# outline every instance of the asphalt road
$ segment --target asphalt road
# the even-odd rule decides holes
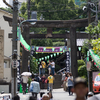
[[[53,93],[53,100],[75,100],[75,93],[73,96],[69,96],[68,92],[64,92],[63,89],[54,89],[52,93]],[[20,98],[20,100],[29,100],[29,98],[31,95],[31,93],[28,93],[24,95],[23,94],[19,94]],[[41,92],[43,92],[47,93],[47,91],[45,90],[41,90]],[[38,96],[39,98],[39,95]]]

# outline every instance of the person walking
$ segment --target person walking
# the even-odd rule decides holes
[[[46,63],[43,61],[41,62],[42,68],[42,74],[45,74]]]
[[[50,72],[50,75],[48,76],[49,86],[49,91],[52,91],[53,89],[53,84],[54,78]]]
[[[47,67],[48,67],[48,71],[50,75],[51,72],[51,68],[52,68],[50,60],[49,59],[49,63]]]
[[[32,80],[32,81],[30,85],[30,92],[32,92],[32,96],[37,99],[37,95],[40,91],[40,87],[39,82],[37,82],[35,78],[33,79]]]
[[[44,74],[41,78],[41,85],[42,89],[45,89],[45,82],[46,78]]]
[[[41,77],[42,73],[42,65],[40,63],[39,68],[39,74]]]
[[[68,73],[68,81],[67,79],[68,83],[69,96],[72,95],[74,94],[72,93],[73,94],[69,94],[71,93],[71,89],[73,88],[73,77],[71,73]]]
[[[23,93],[24,94],[26,94],[27,84],[28,80],[28,76],[22,76],[21,81],[22,81]]]
[[[51,72],[52,70],[52,75],[56,74],[55,73],[55,63],[52,59],[51,64],[52,67]]]

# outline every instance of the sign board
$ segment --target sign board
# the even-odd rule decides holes
[[[19,62],[16,60],[12,60],[12,68],[15,69],[19,66]]]
[[[34,50],[38,53],[55,53],[60,52],[58,53],[63,53],[63,51],[67,49],[66,45],[64,48],[64,46],[58,47],[35,47],[33,45],[31,50]]]
[[[67,51],[66,54],[66,72],[70,72],[70,51]]]
[[[18,62],[17,67],[17,83],[20,83],[20,60],[16,61]]]
[[[90,61],[88,62],[87,63],[87,71],[91,71],[91,65],[92,65]]]

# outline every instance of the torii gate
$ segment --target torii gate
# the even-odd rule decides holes
[[[26,33],[30,33],[29,30],[29,28],[52,28],[50,29],[55,28],[68,28],[66,27],[70,28],[70,35],[68,36],[67,34],[63,35],[59,34],[55,35],[57,34],[52,34],[52,38],[53,36],[55,37],[59,37],[59,39],[61,35],[61,39],[63,37],[68,38],[66,37],[70,38],[71,55],[71,71],[74,77],[77,77],[78,75],[77,59],[77,52],[76,39],[79,38],[88,38],[88,35],[84,33],[80,34],[82,33],[78,33],[77,35],[76,30],[76,28],[83,27],[89,26],[88,25],[88,19],[86,18],[82,19],[72,20],[51,20],[37,21],[35,25],[32,25],[28,23],[24,23],[23,26],[24,24],[23,36],[27,43],[30,44],[30,42],[29,38],[31,38],[31,35]],[[28,65],[28,60],[29,52],[28,52],[23,49],[22,65],[22,67],[23,71],[27,71],[27,69],[28,68],[24,67]],[[4,16],[5,21],[8,21],[10,26],[12,26],[12,18],[7,18],[9,17]],[[40,36],[40,35],[33,34],[32,37],[32,38],[36,37],[40,37]],[[91,22],[95,20],[95,17],[92,17],[91,20]],[[44,35],[41,36],[42,38]]]

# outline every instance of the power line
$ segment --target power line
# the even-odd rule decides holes
[[[83,9],[81,8],[74,8],[72,9],[68,9],[56,10],[49,10],[51,9],[47,10],[39,10],[41,11],[38,10],[37,12],[54,12],[63,11],[76,10]],[[19,10],[22,11],[28,11],[26,10]]]

